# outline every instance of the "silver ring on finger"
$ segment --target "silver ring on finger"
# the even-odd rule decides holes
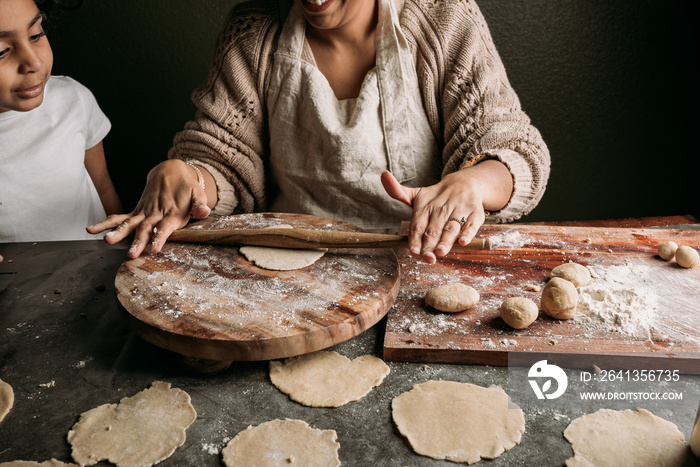
[[[460,219],[453,217],[451,218],[449,218],[447,222],[453,221],[458,222],[462,228],[467,221],[467,217],[463,217]]]

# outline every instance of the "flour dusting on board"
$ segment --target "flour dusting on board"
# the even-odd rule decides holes
[[[648,334],[649,329],[653,327],[655,316],[659,306],[658,298],[651,280],[651,271],[649,266],[625,264],[615,266],[591,267],[592,281],[586,286],[579,288],[579,297],[578,312],[574,319],[577,324],[594,329],[611,332],[619,332],[630,335]]]
[[[281,271],[268,274],[263,270],[254,273],[245,268],[246,261],[236,254],[236,249],[199,245],[180,246],[168,244],[159,255],[151,256],[147,267],[133,269],[140,279],[129,295],[130,302],[141,308],[147,308],[174,320],[199,315],[202,319],[215,321],[231,328],[257,328],[262,319],[274,327],[261,333],[284,335],[287,331],[294,332],[298,328],[306,328],[325,318],[321,311],[342,310],[349,306],[358,313],[375,305],[381,298],[388,279],[392,277],[395,267],[390,255],[384,255],[381,251],[341,252],[328,253],[318,264],[295,271]],[[362,288],[362,284],[376,284],[376,289]],[[317,310],[318,317],[308,310]]]
[[[517,230],[511,230],[498,235],[489,236],[490,243],[492,248],[521,248],[527,243],[527,239]]]

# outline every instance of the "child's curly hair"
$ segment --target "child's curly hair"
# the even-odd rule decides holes
[[[50,16],[55,11],[56,7],[63,10],[71,10],[75,9],[79,7],[83,4],[83,0],[34,0],[36,5],[42,13],[46,16]]]

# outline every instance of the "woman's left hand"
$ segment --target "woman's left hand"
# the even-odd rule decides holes
[[[446,176],[437,184],[427,187],[412,188],[403,186],[387,171],[380,176],[385,190],[391,197],[404,203],[413,208],[409,231],[409,250],[412,255],[421,257],[428,263],[434,263],[436,258],[447,255],[456,241],[463,245],[469,244],[485,221],[485,209],[496,210],[503,208],[510,198],[513,188],[511,175],[505,165],[495,160],[487,160],[467,169],[459,170]]]

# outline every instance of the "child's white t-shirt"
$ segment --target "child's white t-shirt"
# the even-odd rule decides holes
[[[28,112],[7,111],[0,114],[0,242],[25,242],[63,240],[79,240],[101,238],[87,233],[84,228],[105,219],[106,215],[94,185],[84,165],[85,151],[97,145],[109,132],[111,124],[99,107],[92,93],[85,87],[71,78],[63,76],[51,76],[47,83],[42,105]]]

